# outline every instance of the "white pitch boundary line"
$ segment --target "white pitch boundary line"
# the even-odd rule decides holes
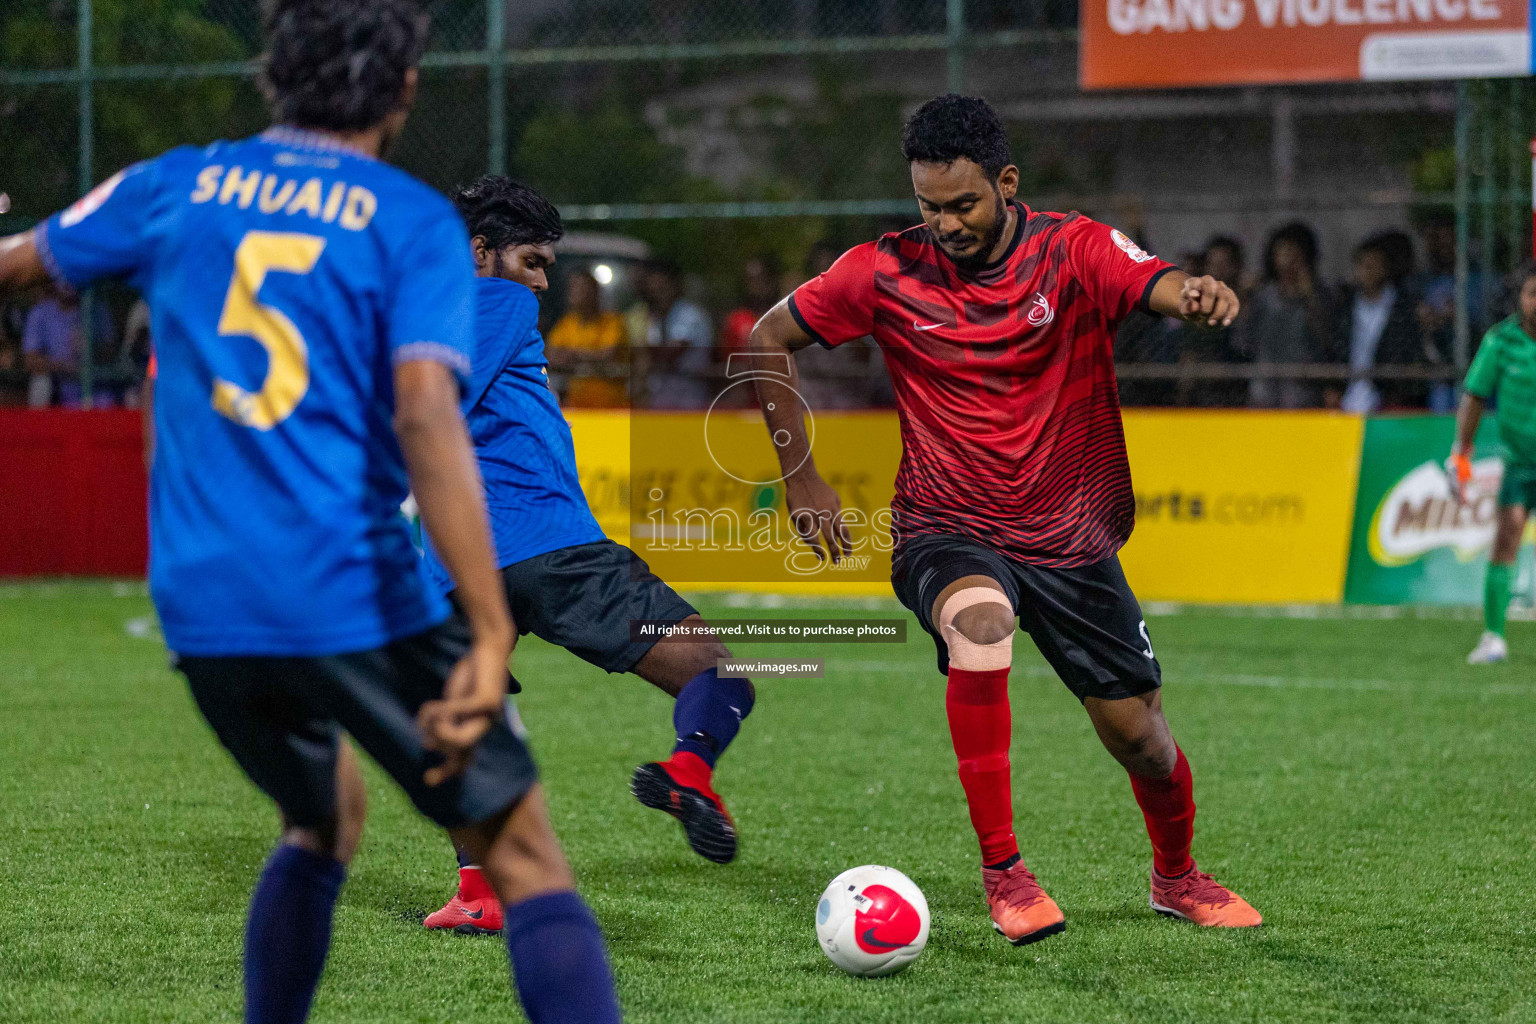
[[[1361,605],[1306,603],[1267,605],[1206,604],[1172,601],[1144,601],[1141,608],[1148,617],[1170,617],[1190,614],[1240,618],[1277,618],[1303,620],[1427,620],[1476,621],[1481,619],[1481,608],[1472,606],[1428,605]],[[736,592],[697,592],[687,595],[696,601],[717,602],[730,609],[768,610],[811,607],[881,611],[901,611],[901,606],[894,597]],[[1508,610],[1511,620],[1536,621],[1536,609],[1515,605]]]
[[[1481,621],[1482,608],[1471,606],[1437,605],[1406,605],[1296,604],[1274,605],[1208,605],[1180,602],[1147,601],[1141,606],[1147,617],[1168,617],[1191,614],[1244,618],[1315,620],[1428,620]],[[1516,606],[1509,608],[1509,619],[1536,622],[1536,608]]]
[[[1170,684],[1225,685],[1272,689],[1310,689],[1364,692],[1435,692],[1477,697],[1488,695],[1536,695],[1536,684],[1506,683],[1481,684],[1477,683],[1459,684],[1397,680],[1326,677],[1312,678],[1275,675],[1225,674],[1188,672],[1171,674]],[[827,659],[827,668],[831,673],[840,668],[861,671],[908,671],[918,668],[913,663],[866,660],[846,661]],[[1056,678],[1054,670],[1041,666],[1028,666],[1014,673],[1032,678]]]

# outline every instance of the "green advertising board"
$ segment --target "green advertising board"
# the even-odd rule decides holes
[[[1372,418],[1365,425],[1358,490],[1345,591],[1345,602],[1369,604],[1436,604],[1473,605],[1481,603],[1484,572],[1493,535],[1502,462],[1495,424],[1487,417],[1478,432],[1474,455],[1474,476],[1466,503],[1456,501],[1441,467],[1454,438],[1454,416],[1407,416]],[[1532,556],[1528,545],[1522,551],[1515,591],[1524,595],[1531,592]]]

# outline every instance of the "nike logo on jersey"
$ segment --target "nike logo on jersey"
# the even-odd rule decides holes
[[[915,330],[920,331],[928,331],[946,326],[944,323],[938,323],[923,325],[914,318],[913,325]]]

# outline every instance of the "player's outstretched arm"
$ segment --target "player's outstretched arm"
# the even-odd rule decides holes
[[[449,678],[442,699],[425,703],[417,720],[427,746],[443,755],[445,763],[426,772],[426,781],[433,786],[463,770],[477,742],[489,728],[494,715],[499,714],[506,694],[507,662],[516,636],[494,560],[480,477],[471,444],[459,407],[459,388],[450,368],[440,363],[423,359],[400,363],[395,372],[396,411],[395,426],[423,523],[455,584],[457,598],[473,632],[473,647]]]
[[[1227,285],[1210,276],[1192,277],[1178,270],[1172,270],[1162,276],[1155,284],[1148,303],[1153,312],[1210,327],[1229,327],[1239,312],[1240,304],[1235,292]]]
[[[784,475],[786,487],[786,505],[797,532],[820,558],[830,557],[835,563],[853,549],[836,492],[818,473],[801,411],[802,402],[798,394],[799,377],[793,354],[813,341],[796,321],[784,298],[754,325],[747,347],[754,356],[780,360],[790,368],[787,380],[778,374],[760,374],[755,377],[757,396]]]
[[[49,282],[49,276],[36,243],[35,232],[27,232],[0,238],[0,298]]]

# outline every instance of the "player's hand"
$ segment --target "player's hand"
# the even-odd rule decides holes
[[[491,727],[495,715],[504,713],[508,676],[507,664],[512,646],[510,640],[500,637],[476,638],[468,654],[454,667],[445,685],[443,698],[425,702],[418,711],[417,722],[425,747],[440,754],[443,762],[427,770],[424,777],[427,784],[435,786],[461,773],[472,758],[475,746]]]
[[[786,505],[796,532],[815,553],[818,559],[824,561],[829,557],[837,564],[844,555],[851,554],[852,546],[846,522],[842,516],[841,502],[835,490],[813,470],[806,469],[786,481]]]
[[[1180,295],[1180,314],[1186,321],[1203,324],[1210,327],[1231,325],[1239,310],[1240,304],[1235,292],[1227,285],[1207,275],[1199,277],[1189,277],[1183,283]]]
[[[1466,503],[1468,495],[1468,486],[1472,478],[1472,468],[1469,456],[1465,451],[1454,451],[1444,462],[1444,470],[1452,493],[1458,503]]]

